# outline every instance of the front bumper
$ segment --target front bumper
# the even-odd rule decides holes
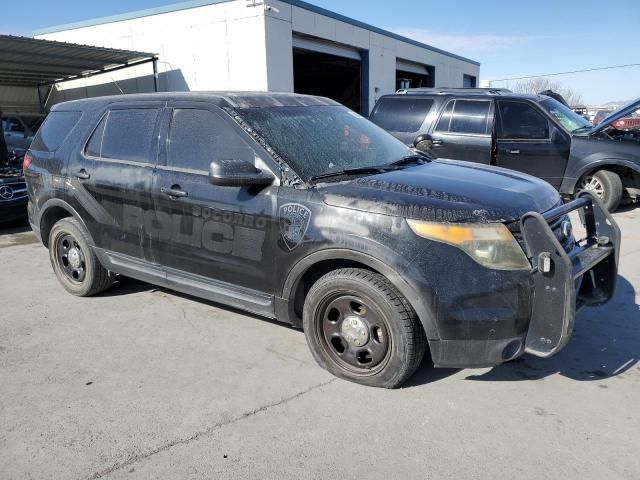
[[[27,207],[28,197],[22,197],[16,199],[0,201],[0,223],[3,223],[27,217]]]
[[[533,212],[524,215],[521,220],[521,228],[528,256],[532,261],[533,268],[532,273],[534,289],[531,318],[525,341],[525,352],[541,357],[549,357],[560,351],[567,343],[571,337],[577,309],[583,306],[595,306],[604,304],[614,295],[620,247],[620,229],[606,209],[597,198],[585,193],[577,199],[543,214]],[[586,237],[578,242],[571,251],[565,252],[548,224],[574,210],[580,210],[580,216],[586,231]]]
[[[513,272],[487,270],[470,262],[438,275],[440,282],[452,281],[438,290],[432,299],[440,336],[428,340],[434,364],[438,367],[470,368],[495,366],[527,353],[542,357],[549,357],[559,352],[568,342],[572,333],[576,312],[582,306],[603,304],[611,298],[615,288],[620,242],[620,231],[616,223],[598,200],[585,194],[578,199],[542,214],[530,212],[521,217],[519,231],[522,245],[531,261],[532,270]],[[564,240],[564,247],[553,230],[566,215],[578,209],[586,231],[586,237],[576,242]]]

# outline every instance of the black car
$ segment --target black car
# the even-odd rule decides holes
[[[78,296],[94,295],[110,287],[118,274],[132,277],[302,327],[317,363],[338,376],[363,384],[390,388],[401,385],[418,367],[427,348],[438,367],[486,367],[510,360],[528,352],[545,358],[561,350],[570,338],[577,307],[602,304],[611,298],[615,284],[620,236],[616,223],[593,197],[586,195],[566,205],[550,185],[533,177],[488,166],[436,159],[411,149],[358,114],[326,98],[290,94],[178,93],[110,97],[57,104],[32,144],[26,169],[30,224],[49,251],[55,274],[65,289]],[[576,243],[567,213],[582,208],[589,235]]]
[[[27,208],[28,198],[26,185],[22,172],[22,166],[13,164],[6,163],[0,165],[0,225],[9,222],[16,220],[27,218]]]
[[[546,180],[564,196],[574,197],[579,192],[586,191],[596,194],[610,211],[615,211],[625,194],[636,199],[640,185],[640,137],[628,135],[612,126],[614,120],[638,108],[638,100],[619,110],[595,128],[591,123],[555,99],[542,95],[517,94],[503,89],[438,89],[405,89],[396,94],[381,97],[369,118],[405,143],[427,151],[438,157],[482,163],[516,170]]]

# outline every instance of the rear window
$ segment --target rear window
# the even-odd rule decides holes
[[[54,111],[48,115],[43,125],[39,130],[31,145],[31,150],[46,152],[53,152],[58,149],[78,122],[81,116],[81,112],[63,111]]]
[[[433,99],[408,97],[389,97],[381,99],[371,117],[371,121],[387,131],[410,133],[417,132],[420,128],[434,103]]]
[[[147,163],[152,161],[152,155],[154,139],[154,132],[158,114],[158,109],[124,109],[109,111],[95,130],[88,143],[86,149],[87,154],[98,158],[124,160],[140,163]]]

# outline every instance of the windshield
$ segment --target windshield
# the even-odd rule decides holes
[[[588,120],[574,112],[573,110],[554,99],[550,98],[541,102],[541,104],[562,126],[564,128],[571,133],[574,133],[581,130],[591,129],[593,126]]]
[[[308,181],[313,177],[355,169],[389,165],[415,153],[394,137],[361,116],[342,106],[296,106],[289,107],[253,108],[239,109],[238,113],[295,171],[303,180]]]

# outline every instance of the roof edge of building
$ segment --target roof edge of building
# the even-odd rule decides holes
[[[88,27],[112,23],[168,13],[211,5],[230,2],[234,0],[191,0],[182,2],[119,14],[101,17],[49,27],[32,31],[32,35],[35,36]]]
[[[82,21],[32,31],[33,36],[43,35],[58,32],[104,24],[112,23],[177,11],[217,4],[226,3],[234,0],[191,0],[189,1],[121,14]],[[306,2],[301,0],[278,0],[284,3],[310,11],[360,28],[422,48],[468,63],[479,66],[479,62],[438,48],[389,31],[331,11]]]

